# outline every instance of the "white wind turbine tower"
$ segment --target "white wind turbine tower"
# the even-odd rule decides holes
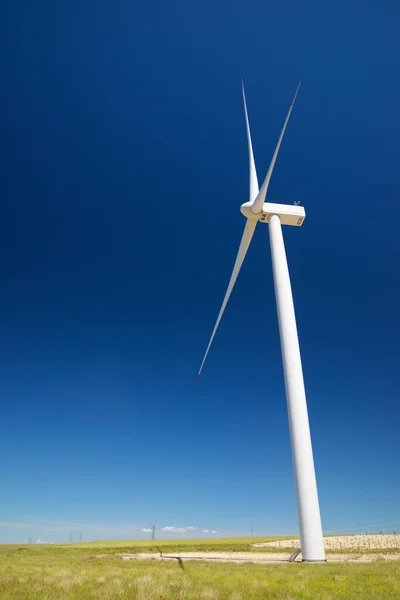
[[[285,121],[270,165],[261,189],[259,189],[254,159],[243,82],[242,86],[249,154],[250,182],[250,197],[248,202],[242,204],[241,211],[247,220],[227,290],[198,374],[199,377],[221,319],[235,283],[258,222],[269,223],[271,253],[284,374],[298,509],[302,557],[306,561],[325,561],[325,554],[314,465],[306,400],[292,292],[281,225],[301,226],[305,218],[304,208],[297,205],[272,204],[265,201],[272,173],[281,144],[296,98],[301,82],[299,83]]]

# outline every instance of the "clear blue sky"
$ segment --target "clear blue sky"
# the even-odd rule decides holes
[[[244,223],[238,206],[248,198],[248,158],[240,79],[245,78],[258,178],[264,177],[298,79],[303,83],[270,185],[269,200],[290,204],[300,199],[308,214],[304,225],[284,231],[295,299],[324,529],[328,531],[400,530],[399,429],[400,243],[399,239],[400,9],[394,1],[366,5],[362,1],[312,2],[132,2],[127,0],[72,2],[9,0],[1,8],[1,101],[0,340],[1,456],[0,542],[25,540],[28,536],[63,541],[82,532],[85,539],[150,537],[140,530],[154,523],[160,536],[162,527],[197,527],[176,537],[202,535],[204,530],[248,534],[252,520],[255,534],[297,533],[297,516],[267,226],[258,228],[198,386],[193,383],[230,275]]]

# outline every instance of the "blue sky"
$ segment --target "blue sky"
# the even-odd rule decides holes
[[[373,5],[360,2],[181,2],[75,1],[67,3],[13,1],[3,3],[1,23],[1,103],[0,340],[1,456],[0,542],[37,538],[67,542],[71,531],[76,539],[146,538],[153,522],[160,537],[248,534],[253,521],[255,534],[290,534],[298,531],[289,437],[267,227],[258,228],[198,385],[193,383],[226,287],[244,224],[239,208],[248,196],[248,160],[240,81],[244,77],[259,180],[264,177],[298,79],[304,80],[272,178],[268,200],[291,204],[299,199],[308,212],[304,227],[284,229],[298,322],[324,531],[400,530],[399,425],[400,247],[397,220],[399,205],[400,69],[399,6],[391,1]],[[183,532],[161,531],[163,527],[192,528]]]

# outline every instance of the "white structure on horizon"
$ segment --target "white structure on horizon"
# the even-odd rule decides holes
[[[325,554],[311,440],[295,314],[289,274],[281,225],[301,226],[305,218],[304,208],[295,203],[295,205],[272,204],[265,201],[272,173],[280,147],[297,95],[301,82],[299,82],[265,179],[259,190],[253,153],[247,109],[243,82],[242,87],[248,141],[250,176],[250,197],[248,202],[242,204],[241,211],[247,220],[229,284],[198,374],[199,377],[221,319],[235,283],[258,222],[268,223],[269,229],[273,272],[286,392],[292,452],[298,507],[302,556],[304,561],[325,561]]]

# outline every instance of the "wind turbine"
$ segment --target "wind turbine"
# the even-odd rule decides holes
[[[298,508],[302,557],[304,561],[316,562],[325,561],[325,554],[313,456],[301,360],[291,285],[281,225],[301,226],[305,218],[304,208],[298,205],[273,204],[266,201],[267,191],[280,147],[301,83],[299,82],[285,121],[266,176],[260,190],[259,188],[253,153],[244,86],[242,81],[242,87],[249,155],[250,185],[250,199],[239,208],[247,220],[227,290],[202,362],[197,377],[200,375],[218,327],[245,257],[258,222],[269,224],[271,254],[285,383],[292,453]]]

